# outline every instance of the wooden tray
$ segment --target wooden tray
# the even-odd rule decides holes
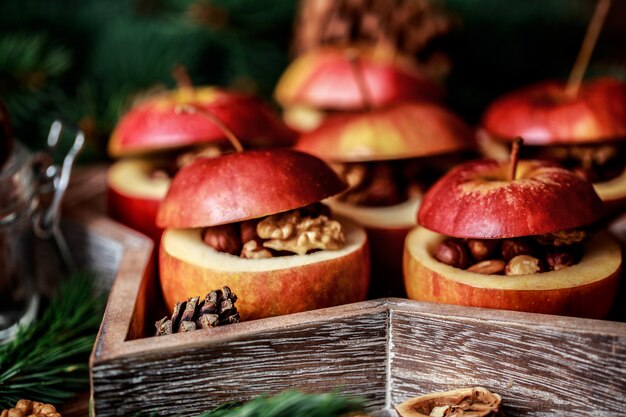
[[[263,393],[276,393],[292,387],[313,393],[338,389],[347,394],[363,396],[375,415],[394,415],[393,406],[409,398],[429,392],[480,385],[502,394],[508,416],[552,416],[575,415],[613,416],[623,415],[626,408],[626,323],[432,304],[399,299],[383,299],[261,320],[246,322],[213,329],[159,337],[145,337],[154,332],[154,321],[163,315],[163,306],[155,276],[151,241],[103,217],[98,204],[90,200],[90,208],[76,202],[74,209],[86,225],[82,241],[109,242],[98,246],[99,258],[115,260],[116,276],[100,331],[91,358],[93,409],[97,417],[131,415],[137,412],[156,411],[163,415],[194,415],[230,400],[246,400]]]

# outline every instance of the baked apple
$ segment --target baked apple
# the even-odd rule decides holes
[[[226,149],[230,149],[223,129],[199,112],[180,112],[181,106],[193,106],[205,112],[209,112],[224,124],[231,128],[247,147],[288,146],[293,143],[294,135],[270,108],[257,98],[212,87],[186,87],[151,98],[133,108],[121,118],[113,132],[109,144],[109,152],[112,157],[122,158],[110,168],[107,181],[108,199],[108,210],[111,217],[157,240],[162,232],[154,223],[159,204],[166,192],[172,177],[178,169],[197,157],[216,157]]]
[[[371,91],[369,104],[377,108],[408,100],[426,100],[431,101],[441,99],[442,90],[420,70],[413,60],[386,48],[344,47],[319,47],[300,56],[287,68],[278,82],[275,92],[275,98],[284,110],[284,119],[289,126],[301,132],[309,131],[318,126],[328,113],[352,111],[359,111],[363,109],[363,99],[361,89],[355,75],[352,60],[356,60],[365,82]]]
[[[440,106],[424,102],[420,103],[404,103],[384,108],[360,113],[329,116],[325,122],[314,131],[302,134],[296,145],[297,149],[316,155],[331,163],[350,186],[349,190],[328,202],[334,211],[366,227],[372,248],[373,279],[370,293],[372,297],[404,294],[401,265],[405,237],[409,230],[415,226],[415,214],[424,190],[453,165],[461,161],[465,153],[474,147],[473,132],[462,120]]]
[[[550,162],[529,160],[508,163],[489,159],[470,162],[457,167],[439,180],[425,195],[418,213],[418,226],[407,235],[404,256],[404,272],[406,289],[410,299],[482,307],[595,318],[606,317],[615,296],[622,263],[620,245],[606,232],[595,233],[594,224],[603,216],[603,205],[589,181]]]
[[[160,282],[167,306],[173,306],[175,302],[225,285],[238,295],[238,308],[243,321],[297,312],[364,300],[367,294],[370,272],[368,241],[364,230],[348,221],[333,219],[328,208],[319,201],[346,190],[346,186],[333,170],[317,157],[292,150],[275,149],[246,151],[209,159],[198,159],[182,169],[176,175],[158,212],[157,225],[166,229],[161,240],[159,254]]]
[[[626,83],[613,78],[598,78],[582,84],[576,95],[567,94],[565,83],[553,81],[536,84],[508,94],[494,101],[485,112],[482,123],[482,141],[487,154],[493,157],[506,154],[506,144],[518,136],[523,137],[526,145],[522,151],[525,158],[535,158],[554,161],[578,173],[592,182],[600,198],[606,203],[608,212],[618,211],[626,206]]]

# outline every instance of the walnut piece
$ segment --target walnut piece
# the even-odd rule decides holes
[[[510,276],[524,275],[536,273],[542,271],[540,260],[534,257],[527,255],[518,255],[510,260],[507,264],[505,270],[505,275]]]
[[[0,411],[0,417],[61,417],[61,414],[57,412],[56,408],[52,405],[39,402],[22,399],[17,402],[14,408]]]
[[[587,234],[585,230],[579,229],[568,229],[570,230],[561,231],[539,236],[537,238],[538,242],[543,245],[551,245],[556,247],[570,245],[582,242],[586,238]]]
[[[244,244],[240,255],[242,258],[251,259],[260,259],[271,258],[272,256],[271,252],[263,247],[257,240],[250,240]]]
[[[331,220],[323,214],[317,217],[302,217],[298,210],[270,216],[259,222],[257,226],[257,233],[260,238],[269,239],[262,243],[264,247],[279,251],[286,251],[302,255],[314,250],[335,250],[340,249],[346,244],[342,226],[338,221]]]

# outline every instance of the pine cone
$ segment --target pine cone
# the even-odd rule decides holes
[[[432,48],[433,41],[447,34],[453,28],[452,20],[445,11],[431,0],[301,0],[298,16],[295,26],[296,30],[293,48],[297,55],[322,45],[338,45],[355,44],[382,45],[415,57],[426,67],[445,65],[441,61],[444,57],[441,53],[437,54]],[[428,68],[434,73],[444,71],[437,68]],[[430,61],[429,54],[438,59]]]
[[[240,322],[239,314],[234,304],[237,300],[237,296],[231,291],[229,287],[225,286],[222,290],[216,290],[212,291],[205,296],[204,300],[200,301],[200,297],[194,297],[190,298],[186,301],[176,302],[171,318],[165,317],[155,323],[156,331],[156,336],[160,336],[169,334],[213,327]]]
[[[10,409],[5,409],[0,412],[0,417],[61,417],[61,414],[57,412],[55,406],[39,402],[22,399],[18,401],[14,407]]]

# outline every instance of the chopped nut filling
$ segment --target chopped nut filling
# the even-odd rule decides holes
[[[348,184],[350,188],[340,196],[341,200],[351,204],[375,207],[380,206],[389,206],[399,204],[421,194],[450,168],[461,161],[462,155],[453,154],[442,157],[415,158],[400,160],[334,164],[333,167],[337,172]]]
[[[548,160],[558,163],[568,169],[572,170],[592,182],[602,182],[610,180],[620,175],[626,167],[626,160],[623,156],[626,151],[626,141],[620,141],[619,143],[610,145],[604,144],[592,145],[546,146],[538,147],[526,146],[522,151],[524,158],[543,159]]]
[[[321,203],[317,203],[298,210],[294,210],[244,222],[207,228],[203,232],[203,241],[208,245],[219,251],[251,259],[260,259],[294,254],[301,255],[320,250],[337,250],[342,248],[346,241],[342,225],[338,221],[330,219],[329,209]]]
[[[438,261],[454,267],[477,273],[492,275],[523,275],[549,271],[555,271],[563,269],[578,263],[583,255],[582,245],[590,232],[582,229],[573,229],[549,234],[521,238],[499,239],[466,239],[448,238],[442,241],[436,248],[433,255]]]

